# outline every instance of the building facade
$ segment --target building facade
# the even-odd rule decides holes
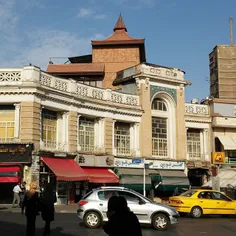
[[[102,185],[120,185],[128,187],[152,197],[159,195],[167,196],[172,195],[174,188],[189,188],[190,183],[200,187],[210,173],[211,137],[211,119],[208,105],[196,104],[185,104],[185,87],[191,83],[184,79],[184,72],[178,69],[146,63],[144,39],[134,39],[129,36],[121,15],[115,25],[113,35],[107,39],[98,41],[92,41],[92,54],[69,58],[70,64],[49,64],[46,72],[35,66],[26,66],[22,68],[0,69],[0,117],[1,121],[0,140],[0,191],[5,193],[3,201],[11,199],[12,187],[8,180],[12,176],[12,184],[23,180],[27,182],[36,181],[42,189],[47,182],[53,184],[56,190],[58,204],[65,204],[78,201],[89,189]]]

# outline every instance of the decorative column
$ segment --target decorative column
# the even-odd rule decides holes
[[[112,153],[114,156],[117,155],[117,151],[115,145],[115,124],[116,120],[113,120],[112,123],[112,152],[114,153]]]
[[[186,160],[189,160],[188,145],[188,141],[187,134],[189,128],[188,127],[184,128],[186,129]]]
[[[139,131],[140,125],[139,123],[135,123],[133,126],[133,149],[135,150],[135,154],[136,156],[140,156],[140,148],[139,144],[140,145],[139,141],[140,137],[140,133]]]
[[[43,108],[45,107],[41,106],[40,109],[40,148],[43,148],[44,147],[43,138],[43,118],[42,113],[43,115]]]
[[[14,137],[15,139],[19,139],[20,122],[20,104],[14,104],[15,108],[15,117],[14,121],[15,119],[14,132]]]
[[[102,152],[104,151],[104,119],[102,118],[98,118],[96,121],[96,129],[95,133],[96,143],[97,151]]]
[[[200,145],[201,157],[201,161],[202,161],[204,157],[205,160],[204,153],[204,130],[201,130],[200,135]]]
[[[82,115],[77,114],[77,125],[78,123],[77,128],[78,126],[77,131],[78,132],[77,139],[77,151],[80,151],[81,149],[81,147],[79,141],[79,129],[80,131],[79,126],[79,120],[81,116]]]
[[[62,150],[64,151],[68,151],[68,113],[66,112],[65,111],[62,115],[62,141],[61,139],[62,143]]]
[[[203,132],[204,148],[203,146],[204,150],[203,148],[204,152],[204,161],[209,161],[209,157],[208,146],[208,129],[204,129]]]

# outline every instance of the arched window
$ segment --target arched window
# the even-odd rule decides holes
[[[171,97],[167,93],[163,92],[158,92],[152,102],[151,109],[152,107],[152,154],[154,157],[165,158],[169,158],[174,159],[175,157],[175,106],[174,102]]]
[[[152,110],[154,110],[167,111],[166,105],[164,101],[159,98],[155,98],[152,103]]]

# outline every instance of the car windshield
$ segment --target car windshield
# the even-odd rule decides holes
[[[195,190],[189,190],[181,194],[179,195],[182,196],[190,197],[198,191]]]

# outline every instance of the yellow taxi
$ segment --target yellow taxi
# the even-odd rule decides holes
[[[203,215],[214,215],[212,214],[227,215],[236,214],[236,202],[224,194],[220,192],[212,190],[202,189],[192,189],[185,192],[178,196],[174,196],[169,198],[169,206],[174,207],[182,216],[186,214],[190,213],[193,218],[199,218]]]

